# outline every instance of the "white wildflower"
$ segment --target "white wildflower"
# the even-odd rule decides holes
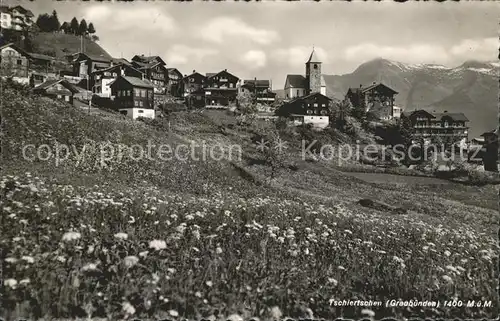
[[[135,265],[139,262],[139,258],[138,258],[135,256],[128,256],[124,258],[124,260],[125,266],[129,268],[134,266]]]
[[[33,264],[35,260],[34,259],[33,257],[29,256],[23,256],[22,259],[23,260],[27,262],[28,263],[29,263]]]
[[[9,257],[5,259],[6,262],[11,263],[16,263],[17,261],[17,259],[12,257]]]
[[[126,233],[120,232],[118,234],[117,232],[114,236],[115,238],[125,240],[129,237],[128,236]]]
[[[166,249],[166,242],[163,240],[154,240],[149,242],[149,248],[152,248],[156,250]]]
[[[84,265],[81,270],[84,271],[93,271],[97,270],[97,265],[94,263],[89,263],[85,265]]]
[[[63,241],[70,241],[77,240],[81,238],[81,234],[78,232],[65,232],[62,238]]]
[[[4,285],[9,287],[13,289],[16,288],[17,284],[18,284],[17,280],[10,278],[11,279],[7,279],[4,281]]]
[[[122,302],[122,309],[126,314],[131,315],[135,314],[136,311],[134,307],[128,302],[124,302],[123,304]]]

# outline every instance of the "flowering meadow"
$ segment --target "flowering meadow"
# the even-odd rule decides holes
[[[3,297],[4,317],[98,317],[111,319],[132,317],[147,318],[224,318],[236,314],[242,317],[274,318],[276,313],[283,316],[332,318],[336,316],[360,316],[360,308],[341,308],[328,305],[332,299],[433,299],[493,300],[496,284],[494,260],[498,247],[491,236],[465,226],[451,229],[443,225],[430,225],[408,216],[367,215],[341,206],[314,204],[265,196],[243,199],[234,194],[215,192],[208,198],[163,193],[155,188],[104,192],[97,186],[91,188],[52,184],[26,173],[18,176],[4,176],[1,181],[2,195],[2,268],[5,291]],[[372,308],[376,316],[489,317],[499,310],[494,306],[488,309],[444,308]]]
[[[57,142],[79,147],[88,143],[143,144],[148,140],[172,143],[209,135],[235,141],[228,131],[223,134],[208,119],[181,130],[173,123],[171,133],[117,115],[97,116],[9,87],[4,87],[3,157],[4,165],[0,183],[1,194],[0,267],[2,283],[0,317],[6,320],[52,318],[157,319],[258,320],[272,320],[283,318],[389,317],[492,318],[498,314],[498,303],[495,299],[498,288],[498,245],[495,234],[498,223],[495,210],[496,187],[414,186],[367,183],[316,163],[301,164],[300,169],[281,173],[268,185],[258,178],[266,174],[257,167],[240,165],[239,171],[224,162],[133,161],[113,160],[105,170],[95,165],[94,154],[90,153],[86,162],[76,165],[74,158],[56,167],[52,161],[27,161],[20,156],[23,144],[53,144]],[[333,300],[371,300],[383,301],[395,299],[440,300],[477,300],[494,301],[489,308],[445,307],[338,307],[329,304]],[[408,213],[395,215],[359,206],[357,200],[367,197],[407,207]],[[237,138],[244,141],[246,133],[239,131]]]

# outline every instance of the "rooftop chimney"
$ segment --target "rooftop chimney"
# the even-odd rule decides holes
[[[374,81],[373,84],[374,85],[377,83]]]
[[[227,69],[224,69],[224,71],[227,71]]]
[[[444,113],[447,113],[449,111],[445,110]]]
[[[362,84],[360,84],[359,88],[362,88]]]
[[[197,70],[193,70],[193,73],[197,72],[195,71]]]

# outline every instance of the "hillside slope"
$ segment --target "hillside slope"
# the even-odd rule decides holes
[[[62,58],[66,55],[76,53],[81,51],[81,38],[78,36],[70,34],[58,33],[45,33],[41,32],[34,35],[33,42],[35,48],[38,53],[45,54],[59,58]],[[105,51],[98,43],[94,42],[89,39],[84,37],[83,40],[83,46],[86,53],[97,56],[102,56],[106,58],[111,58],[110,54]]]
[[[449,68],[444,66],[428,64],[411,65],[384,59],[375,59],[361,65],[352,73],[339,76],[335,75],[325,76],[327,87],[327,95],[340,99],[344,97],[349,87],[365,86],[375,81],[382,82],[398,91],[395,102],[407,110],[412,110],[417,108],[440,111],[463,112],[470,120],[470,139],[498,126],[497,121],[498,107],[497,109],[498,77],[500,64],[493,62],[486,62],[468,61],[455,68]]]
[[[495,235],[498,227],[497,192],[494,186],[473,187],[450,184],[444,186],[411,184],[402,179],[396,183],[374,184],[342,174],[329,162],[303,162],[294,170],[283,170],[269,185],[261,180],[262,165],[241,164],[239,171],[223,160],[134,158],[125,155],[140,147],[168,145],[172,148],[196,140],[207,145],[232,143],[244,145],[245,151],[251,150],[249,128],[223,127],[204,114],[179,113],[163,128],[162,123],[133,121],[119,114],[93,115],[64,103],[33,95],[26,90],[1,83],[3,163],[0,183],[2,218],[0,243],[5,294],[0,317],[7,319],[100,318],[111,320],[132,318],[151,319],[181,318],[223,320],[257,317],[264,321],[271,321],[284,315],[293,318],[361,318],[361,307],[336,307],[329,304],[332,299],[355,298],[362,300],[439,300],[456,294],[474,301],[493,297],[498,278],[491,273],[498,247]],[[418,316],[450,318],[492,318],[498,314],[498,306],[488,309],[416,307],[400,308],[371,307],[378,318],[392,317],[400,319]],[[359,198],[368,198],[403,207],[404,212],[394,213],[360,205]],[[47,148],[63,153],[62,143],[74,152],[60,164],[55,163],[54,157],[44,160]],[[34,149],[43,145],[41,156],[34,159]]]

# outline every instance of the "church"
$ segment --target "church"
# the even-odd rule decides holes
[[[326,96],[326,86],[324,78],[321,71],[321,66],[322,64],[313,47],[313,50],[308,60],[305,64],[306,65],[305,72],[306,70],[305,77],[303,75],[291,74],[287,75],[285,83],[285,99],[288,100],[308,95],[312,93],[319,93]]]
[[[285,84],[285,94],[286,96],[285,103],[277,110],[276,115],[290,118],[295,125],[302,125],[309,124],[318,129],[328,128],[329,120],[331,99],[326,96],[326,86],[321,71],[321,62],[313,50],[306,64],[306,76],[298,75],[288,75]]]

